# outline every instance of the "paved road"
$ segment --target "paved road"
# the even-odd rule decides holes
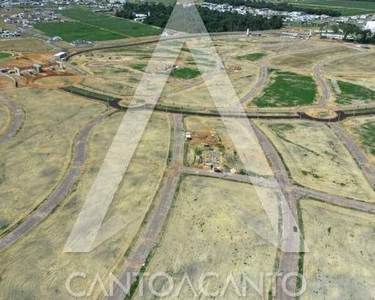
[[[298,219],[297,208],[297,201],[294,194],[289,187],[289,180],[287,171],[282,161],[273,145],[258,127],[253,124],[254,131],[268,159],[271,163],[276,179],[285,198],[283,203],[282,230],[282,249],[285,251],[281,251],[278,271],[280,275],[286,274],[291,272],[298,273],[299,245],[300,245],[299,232],[294,231]],[[282,276],[276,277],[276,292],[275,299],[294,299],[282,291]],[[294,277],[290,277],[286,284],[289,291],[294,291],[296,286],[296,281]],[[289,205],[289,209],[285,208]]]
[[[336,135],[338,136],[350,152],[356,161],[361,167],[366,178],[373,188],[375,188],[375,169],[364,152],[347,133],[343,130],[339,124],[332,124],[331,126]]]
[[[322,91],[321,99],[320,100],[318,106],[320,107],[324,107],[328,102],[330,98],[331,92],[330,87],[327,81],[321,74],[321,70],[323,63],[318,63],[314,68],[313,73]]]
[[[209,170],[192,168],[184,167],[182,171],[185,174],[203,176],[211,177],[220,179],[224,179],[226,180],[239,182],[253,184],[264,187],[275,188],[279,185],[277,183],[275,180],[263,178],[264,177],[258,177],[250,175],[244,175],[228,173],[219,173]]]
[[[293,187],[292,189],[294,193],[300,197],[308,198],[309,197],[315,199],[320,200],[327,203],[339,206],[346,208],[353,209],[369,213],[375,213],[375,204],[371,203],[364,202],[352,199],[326,193],[309,189],[304,187]]]
[[[12,123],[8,129],[0,138],[0,145],[1,145],[7,142],[11,137],[15,135],[20,128],[22,124],[23,118],[23,113],[21,107],[15,102],[11,100],[0,97],[0,101],[7,105],[11,111],[12,115]]]
[[[240,99],[240,103],[246,104],[249,101],[255,97],[255,96],[266,83],[267,81],[268,71],[268,67],[267,63],[263,60],[261,60],[260,63],[260,73],[258,81],[255,85],[250,92],[248,92],[245,96]]]
[[[174,124],[174,138],[172,158],[168,172],[162,187],[159,191],[155,208],[151,211],[150,218],[144,227],[139,237],[136,245],[126,261],[122,272],[119,278],[120,282],[125,286],[130,288],[131,284],[139,273],[147,258],[153,248],[159,237],[164,223],[171,207],[178,184],[182,168],[183,160],[184,138],[182,130],[182,116],[179,114],[173,114]],[[122,288],[115,284],[112,296],[107,296],[103,299],[110,300],[123,300],[126,294],[126,293]]]
[[[87,145],[87,139],[92,128],[102,120],[114,112],[114,110],[109,110],[96,117],[88,124],[84,127],[75,139],[74,148],[74,155],[70,166],[62,182],[42,204],[11,231],[0,238],[0,250],[3,250],[15,242],[24,235],[31,229],[39,224],[57,207],[61,200],[63,200],[71,190],[78,178],[85,161]]]

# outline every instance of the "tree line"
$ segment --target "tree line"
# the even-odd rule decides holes
[[[194,33],[201,32],[202,27],[199,18],[195,13],[196,8],[208,32],[246,31],[246,29],[257,30],[280,29],[283,24],[283,18],[280,16],[273,16],[269,18],[261,16],[243,15],[237,13],[213,11],[202,7],[175,5],[176,6],[150,3],[135,4],[137,3],[125,3],[121,10],[116,13],[116,16],[134,20],[136,14],[146,14],[147,16],[143,22],[147,24],[163,28],[165,27],[174,9],[173,19],[168,27],[171,29],[183,30],[187,32]]]
[[[366,44],[375,44],[375,33],[372,33],[371,30],[367,29],[362,29],[356,25],[355,24],[347,23],[336,23],[330,24],[327,22],[323,24],[322,24],[320,28],[320,35],[322,36],[324,29],[327,33],[330,29],[333,33],[338,34],[342,34],[343,36],[343,40],[349,40],[349,38],[354,41],[359,43]]]
[[[290,4],[283,2],[275,3],[262,1],[246,0],[208,0],[207,2],[218,4],[227,4],[235,6],[245,6],[254,8],[259,9],[266,8],[278,11],[285,11],[290,12],[294,11],[303,12],[314,15],[326,15],[330,16],[335,17],[341,16],[341,13],[342,12],[328,9],[314,8],[305,8],[294,6]]]

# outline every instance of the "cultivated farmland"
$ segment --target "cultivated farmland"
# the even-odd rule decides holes
[[[90,12],[90,11],[78,8],[64,9],[60,13],[74,21],[61,23],[54,22],[37,24],[36,28],[51,36],[61,36],[65,41],[70,42],[78,39],[82,39],[92,41],[102,41],[116,39],[121,39],[129,37],[137,37],[154,35],[158,35],[162,32],[159,28],[104,14]]]

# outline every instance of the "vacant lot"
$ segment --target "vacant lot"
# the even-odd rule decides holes
[[[88,291],[94,277],[97,272],[106,283],[110,271],[114,269],[121,259],[138,230],[156,192],[164,170],[168,153],[170,136],[169,119],[154,113],[133,158],[107,213],[105,221],[116,220],[116,224],[123,226],[120,231],[88,253],[62,253],[63,248],[80,211],[86,196],[92,184],[115,134],[124,114],[120,112],[115,114],[96,126],[90,136],[88,158],[79,181],[74,190],[61,204],[55,212],[37,228],[11,248],[1,253],[0,258],[0,271],[5,277],[0,282],[0,299],[49,299],[64,300],[77,298],[69,295],[65,287],[65,282],[71,272],[83,272],[87,274],[87,280],[72,280],[72,289]],[[98,290],[100,285],[97,285],[90,299],[99,299]]]
[[[360,117],[358,118],[345,120],[343,123],[344,126],[349,132],[359,145],[361,145],[363,149],[368,155],[369,159],[375,164],[375,118],[367,117]]]
[[[292,121],[288,122],[263,122],[262,128],[269,137],[280,153],[290,172],[294,180],[298,183],[316,190],[320,190],[326,192],[371,202],[375,202],[374,193],[361,171],[348,151],[339,141],[332,131],[325,124],[302,121]]]
[[[258,53],[252,53],[244,55],[238,56],[237,55],[237,59],[242,60],[246,60],[255,61],[260,59],[266,56],[266,53],[260,52],[256,52]]]
[[[12,56],[12,54],[7,52],[0,52],[0,59],[8,58],[8,57]]]
[[[329,59],[330,58],[337,58],[338,55],[348,54],[352,53],[354,54],[358,52],[354,50],[347,47],[335,44],[330,44],[308,41],[306,43],[309,47],[309,51],[299,51],[296,49],[295,53],[288,53],[284,55],[280,55],[275,57],[271,59],[271,64],[283,68],[290,68],[294,69],[298,71],[306,69],[312,69],[314,65],[320,61]],[[294,42],[294,44],[298,45],[298,42]]]
[[[2,224],[0,231],[4,230],[9,226],[16,223],[28,214],[39,204],[44,201],[60,181],[70,163],[73,141],[76,135],[90,119],[105,109],[104,105],[84,100],[59,91],[30,89],[22,89],[3,92],[5,96],[20,103],[25,113],[25,119],[20,131],[13,138],[0,148],[1,161],[0,166],[0,199],[0,220]]]
[[[276,253],[276,249],[252,230],[262,228],[267,231],[271,230],[269,221],[252,186],[244,184],[225,181],[217,179],[188,176],[182,181],[177,199],[171,212],[161,241],[153,254],[146,272],[151,275],[162,271],[173,277],[176,290],[185,274],[189,277],[195,289],[197,289],[199,277],[208,272],[214,272],[219,275],[217,279],[208,279],[205,285],[209,291],[222,291],[227,278],[232,274],[236,285],[241,288],[243,283],[241,280],[244,275],[258,285],[264,274],[274,272]],[[194,299],[192,291],[185,283],[178,297],[166,297],[170,299]],[[235,292],[233,286],[230,285],[222,299],[241,299]],[[157,291],[164,291],[169,287],[164,280],[158,280],[154,285]],[[253,288],[247,285],[247,299],[260,299]],[[145,287],[145,295],[141,297],[135,292],[135,299],[155,299]],[[263,291],[266,298],[270,290],[270,281],[266,278]],[[197,298],[204,299],[210,298],[200,294]],[[269,197],[277,201],[271,192]],[[146,284],[149,278],[145,277]]]
[[[337,207],[311,200],[302,200],[301,204],[304,230],[306,242],[310,251],[304,255],[304,275],[307,281],[307,290],[300,299],[341,299],[345,300],[358,299],[371,299],[375,297],[375,261],[373,257],[373,250],[375,246],[374,230],[375,226],[375,216],[351,210]]]
[[[44,52],[51,51],[52,47],[48,44],[41,40],[35,39],[31,39],[24,38],[20,39],[11,39],[1,40],[0,43],[0,51],[5,51],[26,52]]]
[[[315,100],[317,91],[316,84],[312,77],[284,71],[276,70],[271,70],[271,81],[264,91],[259,97],[255,99],[254,104],[259,107],[287,107],[312,104]]]
[[[375,91],[360,85],[344,81],[339,80],[335,81],[331,81],[331,84],[335,93],[336,102],[340,104],[355,104],[364,103],[375,102]]]

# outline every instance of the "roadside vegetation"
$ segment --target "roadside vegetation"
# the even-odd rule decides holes
[[[316,83],[312,77],[291,72],[274,69],[270,71],[271,77],[271,81],[267,88],[264,90],[263,94],[256,98],[254,102],[257,107],[288,107],[312,104],[315,101],[317,92]]]
[[[336,92],[336,102],[340,104],[352,104],[359,101],[362,101],[366,103],[375,101],[375,91],[372,90],[363,86],[348,82],[344,81],[339,81],[338,79],[337,83],[338,89],[333,88],[337,91]]]
[[[266,56],[266,53],[262,52],[258,52],[256,53],[252,53],[244,55],[238,56],[237,55],[237,59],[242,60],[246,60],[255,61],[260,59]]]

